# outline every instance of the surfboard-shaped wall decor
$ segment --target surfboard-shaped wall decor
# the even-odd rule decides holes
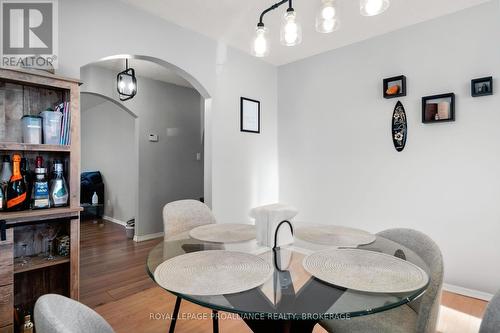
[[[403,151],[405,147],[407,138],[407,119],[404,107],[402,103],[399,100],[396,105],[393,113],[392,122],[392,136],[395,149],[399,152]]]

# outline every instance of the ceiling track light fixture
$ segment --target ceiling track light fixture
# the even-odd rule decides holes
[[[280,7],[281,6],[288,3],[288,8],[283,17],[280,32],[280,41],[282,45],[289,46],[294,46],[300,44],[302,40],[302,30],[297,18],[297,14],[292,5],[292,0],[283,0],[276,3],[263,11],[260,16],[252,46],[252,54],[258,57],[264,57],[268,55],[270,50],[270,43],[268,37],[268,30],[265,26],[263,21],[265,14]],[[324,33],[330,33],[339,29],[340,25],[339,14],[340,0],[321,0],[321,5],[316,18],[315,28],[317,32]],[[390,0],[360,0],[360,14],[364,16],[374,16],[383,13],[390,5]]]
[[[133,68],[129,68],[128,63],[128,59],[125,60],[126,69],[123,71],[117,74],[117,90],[119,94],[120,101],[125,101],[133,98],[137,93],[137,80],[135,75],[135,71]]]

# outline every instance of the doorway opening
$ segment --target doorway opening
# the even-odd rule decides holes
[[[211,100],[207,92],[196,79],[181,69],[156,58],[144,56],[119,55],[105,58],[81,68],[81,78],[84,83],[81,88],[82,120],[82,180],[87,172],[100,172],[92,175],[98,183],[102,180],[101,190],[97,194],[102,209],[97,216],[124,225],[130,220],[135,219],[134,240],[139,241],[160,237],[163,233],[162,208],[168,202],[183,199],[200,199],[211,205],[211,157],[209,127]],[[118,73],[124,70],[126,59],[137,75],[137,96],[127,101],[121,101],[118,94],[116,77]],[[86,192],[82,188],[82,200],[91,201],[95,188],[91,186],[91,190]]]
[[[144,265],[148,251],[159,241],[155,239],[163,236],[162,207],[169,202],[182,199],[204,200],[207,205],[211,206],[211,146],[210,123],[211,99],[207,92],[196,79],[184,71],[159,59],[145,56],[120,55],[106,58],[81,67],[81,135],[82,203],[91,202],[95,192],[98,197],[98,205],[89,207],[87,214],[90,219],[81,223],[81,270],[80,292],[82,302],[92,307],[120,299],[144,289],[152,287],[151,280],[144,271]],[[120,101],[117,89],[117,74],[125,69],[125,58],[137,77],[137,94],[129,101]],[[135,218],[134,239],[128,239],[125,232],[126,222]],[[102,280],[115,281],[110,284],[96,283],[96,275]],[[112,265],[118,269],[105,270]]]

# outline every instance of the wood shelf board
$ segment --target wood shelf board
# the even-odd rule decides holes
[[[30,210],[14,212],[0,212],[0,220],[5,220],[10,223],[20,223],[34,221],[42,221],[50,219],[59,218],[63,218],[68,217],[75,216],[84,209],[81,207],[64,207],[60,208],[56,208],[35,210]]]
[[[11,142],[0,142],[0,151],[16,151],[39,152],[71,152],[71,146],[67,145],[60,145],[38,144],[31,144]]]
[[[77,83],[79,85],[84,84],[81,80],[50,73],[42,70],[32,69],[26,69],[18,67],[6,66],[2,68],[7,71],[18,72],[16,73],[32,75],[36,77],[40,77],[49,79],[54,80],[64,81],[73,83]]]
[[[14,274],[22,273],[44,268],[71,262],[69,256],[60,257],[62,256],[55,256],[55,260],[48,260],[44,257],[30,257],[30,261],[29,264],[22,266],[18,263],[14,263]]]

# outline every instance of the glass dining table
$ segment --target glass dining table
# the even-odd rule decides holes
[[[153,248],[148,255],[147,264],[147,272],[154,281],[156,268],[167,260],[190,252],[217,250],[227,250],[248,253],[260,256],[270,263],[274,269],[272,276],[267,282],[253,289],[233,294],[202,296],[177,293],[169,290],[173,294],[188,301],[216,311],[221,311],[236,314],[255,332],[312,332],[314,326],[321,320],[347,320],[389,310],[401,306],[414,300],[422,295],[428,287],[428,283],[424,287],[414,291],[401,293],[374,293],[357,291],[326,283],[309,274],[303,267],[302,263],[305,257],[317,251],[326,249],[332,246],[312,243],[295,238],[292,244],[282,246],[276,249],[262,246],[255,240],[236,243],[218,243],[206,242],[191,238],[188,231],[163,241]],[[428,267],[416,253],[402,245],[377,235],[375,241],[370,244],[355,247],[362,250],[378,252],[398,257],[418,266],[430,276]],[[301,227],[300,223],[294,227]]]

